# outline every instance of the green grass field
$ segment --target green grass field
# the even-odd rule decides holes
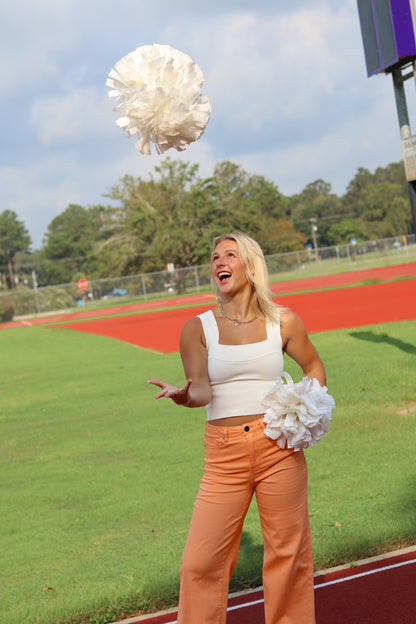
[[[155,389],[147,384],[148,377],[156,376],[180,383],[183,377],[179,354],[164,355],[100,336],[36,327],[0,330],[1,521],[0,624],[102,624],[146,610],[174,605],[177,599],[179,566],[203,462],[204,409],[186,410],[166,401],[154,402]],[[310,474],[310,507],[315,565],[317,569],[354,560],[416,542],[416,480],[414,442],[416,438],[416,321],[320,333],[311,336],[326,365],[329,390],[337,402],[329,435],[319,445],[306,451]],[[238,566],[232,582],[232,591],[261,583],[262,539],[254,503],[245,523]],[[301,374],[290,360],[286,369],[298,380]]]

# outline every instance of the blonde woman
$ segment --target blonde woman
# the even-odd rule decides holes
[[[171,398],[176,404],[188,407],[206,406],[207,420],[205,435],[205,468],[196,500],[180,572],[181,584],[179,604],[178,624],[225,624],[229,582],[236,564],[243,524],[251,499],[255,493],[259,511],[264,543],[263,580],[266,624],[314,624],[313,570],[307,500],[307,468],[303,452],[280,447],[265,435],[263,399],[283,373],[283,354],[286,353],[300,365],[304,375],[325,385],[325,370],[320,358],[309,339],[303,323],[296,313],[273,304],[270,295],[267,269],[261,248],[252,238],[240,233],[222,235],[214,240],[211,262],[211,275],[218,302],[214,308],[186,322],[181,331],[180,349],[186,380],[182,389],[154,378],[150,382],[161,388],[155,398]]]

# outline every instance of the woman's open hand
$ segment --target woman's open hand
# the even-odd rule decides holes
[[[150,379],[149,382],[150,383],[157,386],[161,388],[161,389],[155,396],[156,401],[161,398],[169,398],[173,400],[176,404],[181,405],[185,405],[189,403],[191,399],[189,389],[192,382],[192,379],[187,379],[186,383],[181,389],[171,384],[169,384],[157,379]]]

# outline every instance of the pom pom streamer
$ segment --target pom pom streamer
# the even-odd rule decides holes
[[[150,142],[154,144],[157,153],[162,153],[171,148],[181,151],[185,150],[188,144],[196,140],[202,135],[209,120],[211,106],[208,97],[201,95],[204,80],[202,71],[189,56],[167,45],[154,44],[140,47],[125,56],[115,64],[115,68],[110,71],[106,84],[110,88],[109,97],[117,97],[118,101],[113,111],[123,115],[115,121],[125,132],[127,139],[137,134],[138,139],[135,145],[143,154],[151,155]]]
[[[286,385],[282,378],[277,381],[274,389],[267,394],[264,400],[265,413],[264,420],[266,426],[264,432],[266,436],[276,441],[281,448],[292,448],[296,451],[314,445],[328,433],[332,410],[335,406],[335,402],[332,396],[327,393],[327,387],[320,385],[317,379],[311,379],[304,377],[301,382],[294,383],[290,375],[284,371],[283,376],[286,380]]]

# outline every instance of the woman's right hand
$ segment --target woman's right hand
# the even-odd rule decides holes
[[[181,389],[171,384],[166,383],[158,379],[150,379],[149,382],[150,383],[157,386],[161,388],[161,389],[155,396],[156,401],[161,398],[169,398],[173,400],[176,404],[181,405],[185,405],[189,403],[191,399],[189,389],[193,380],[187,379],[186,383]]]

